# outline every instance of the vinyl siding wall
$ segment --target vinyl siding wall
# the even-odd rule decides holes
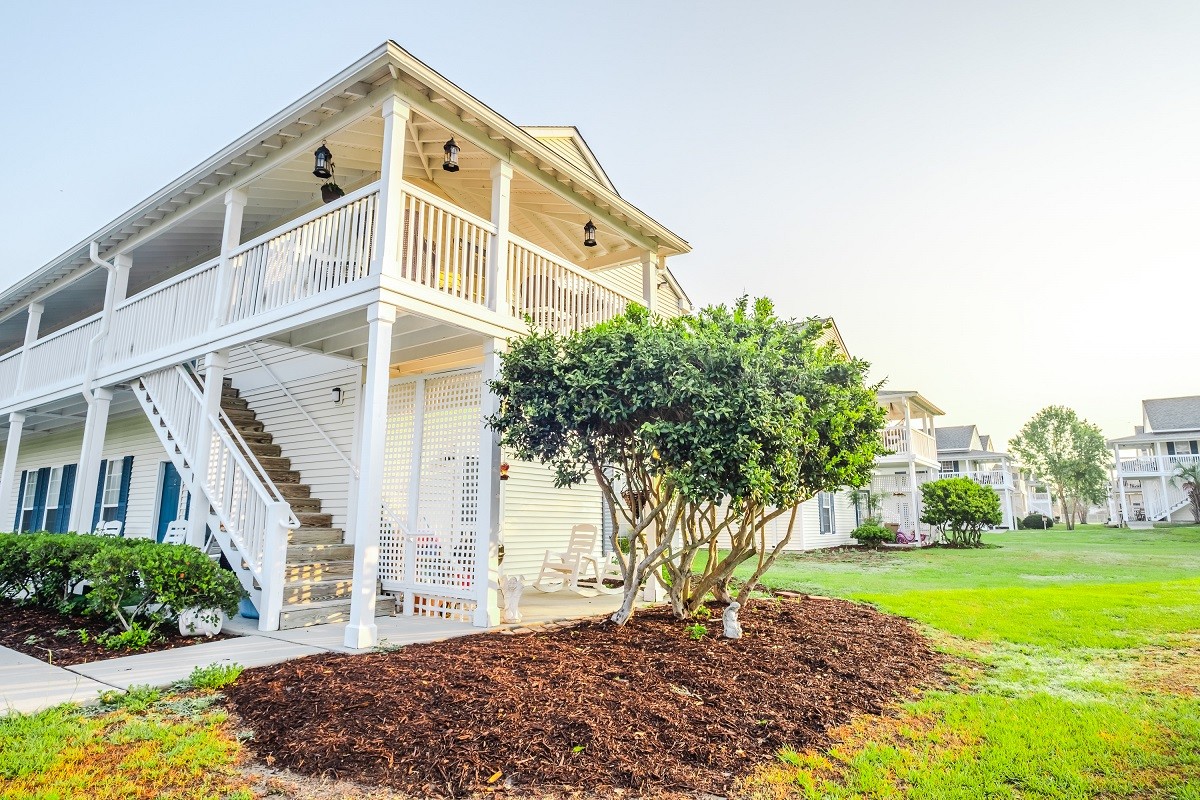
[[[643,297],[642,274],[642,264],[638,261],[593,273],[598,280],[616,288],[636,298]],[[677,317],[683,313],[679,307],[680,300],[669,284],[658,289],[658,299],[659,313],[666,317]]]
[[[560,552],[565,549],[573,525],[583,523],[595,524],[598,530],[596,551],[600,551],[602,495],[594,480],[566,490],[554,487],[552,471],[543,465],[510,459],[509,479],[501,484],[503,509],[502,518],[505,555],[502,571],[507,575],[521,575],[531,582],[536,579],[546,551]]]

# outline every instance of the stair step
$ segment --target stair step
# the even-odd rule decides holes
[[[238,427],[238,432],[248,445],[252,447],[257,444],[264,444],[268,445],[273,443],[273,435],[261,429],[257,430],[244,430]]]
[[[294,513],[298,514],[302,513],[321,514],[322,502],[319,498],[311,497],[304,497],[286,498]],[[290,484],[283,484],[282,485],[287,486]]]
[[[353,574],[353,561],[349,560],[302,563],[292,563],[286,564],[284,578],[285,584],[300,581],[322,581],[340,579],[350,579]]]
[[[349,544],[289,544],[287,551],[287,564],[294,564],[321,562],[337,560],[348,560],[353,558],[354,546]]]
[[[338,579],[322,581],[300,581],[287,584],[284,589],[283,602],[285,606],[305,604],[350,597],[354,582],[350,579]]]
[[[256,434],[265,432],[264,424],[260,421],[243,419],[239,420],[229,417],[233,425],[249,442],[251,438],[245,434],[253,433]]]
[[[249,404],[246,399],[236,396],[229,396],[223,395],[220,404],[223,409],[228,413],[232,410],[248,410]]]
[[[233,423],[238,426],[244,423],[258,422],[256,412],[247,408],[240,409],[234,408],[232,409],[226,409],[226,414]]]
[[[279,629],[284,630],[320,624],[349,622],[351,599],[337,599],[333,600],[304,603],[284,607],[280,615]],[[396,611],[395,598],[387,595],[376,596],[376,616],[394,615]]]
[[[344,544],[344,530],[336,528],[304,527],[290,530],[288,540],[288,544]]]
[[[286,499],[291,500],[311,497],[311,488],[308,484],[290,483],[277,484],[280,494]]]
[[[247,444],[250,450],[257,458],[277,456],[281,455],[281,449],[279,445],[271,443],[258,442],[254,442],[247,439]]]
[[[325,528],[332,527],[332,515],[328,513],[321,513],[296,511],[295,515],[301,527],[310,527]]]
[[[268,473],[275,471],[291,471],[291,458],[280,456],[257,456],[257,460]]]

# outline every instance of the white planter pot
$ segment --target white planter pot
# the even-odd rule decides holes
[[[179,629],[182,636],[215,636],[221,632],[224,618],[220,609],[212,608],[203,609],[199,608],[189,608],[179,614]]]

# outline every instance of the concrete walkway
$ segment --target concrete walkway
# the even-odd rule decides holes
[[[29,713],[66,702],[91,703],[104,691],[140,685],[167,686],[187,678],[196,667],[236,663],[246,667],[265,666],[300,657],[325,653],[360,653],[344,646],[345,625],[329,624],[282,631],[258,632],[255,621],[237,617],[227,622],[224,630],[240,635],[230,639],[64,667],[55,666],[7,648],[0,647],[0,715],[13,711]],[[587,597],[563,591],[550,594],[529,590],[521,600],[522,622],[517,627],[612,613],[620,604],[620,596],[606,595]],[[485,631],[466,623],[426,617],[377,617],[381,645],[393,646],[436,641]]]

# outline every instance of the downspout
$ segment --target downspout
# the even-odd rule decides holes
[[[89,406],[94,402],[93,382],[98,364],[98,352],[100,343],[105,339],[109,331],[115,299],[115,286],[116,266],[100,259],[97,241],[89,244],[89,257],[94,265],[104,268],[108,273],[104,303],[99,329],[95,336],[89,341],[87,358],[83,378],[82,393]]]

